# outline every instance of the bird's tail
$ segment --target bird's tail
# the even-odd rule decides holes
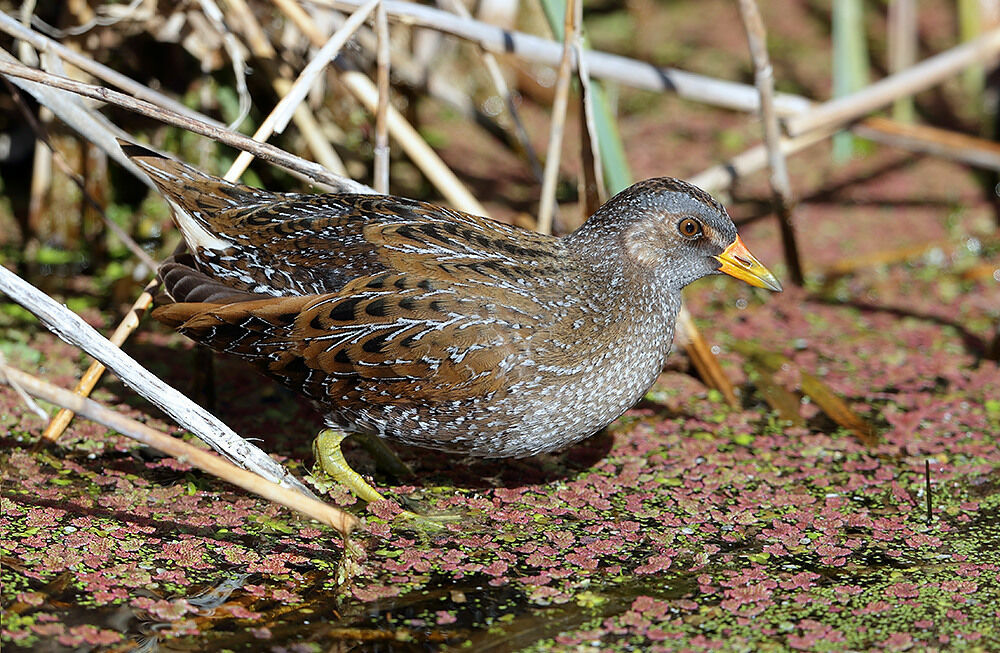
[[[225,250],[235,244],[229,217],[235,209],[245,210],[255,204],[273,201],[274,194],[231,182],[201,172],[192,167],[142,146],[119,139],[119,144],[126,155],[151,178],[172,208],[175,221],[180,229],[189,248],[195,253],[200,249]]]

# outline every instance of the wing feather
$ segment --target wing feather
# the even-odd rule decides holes
[[[252,361],[270,376],[312,398],[332,403],[359,401],[372,405],[387,403],[417,406],[487,396],[515,382],[522,372],[517,362],[530,356],[530,336],[539,326],[538,309],[527,295],[500,303],[487,287],[472,283],[460,289],[404,274],[383,274],[354,280],[337,293],[236,302],[231,304],[177,303],[157,308],[153,316],[198,342]]]

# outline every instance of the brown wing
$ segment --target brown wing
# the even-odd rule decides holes
[[[285,385],[316,400],[332,403],[419,405],[486,396],[515,382],[523,368],[516,364],[531,354],[531,335],[541,327],[536,302],[526,295],[508,295],[502,304],[475,283],[457,288],[405,274],[385,274],[356,280],[336,294],[247,301],[224,305],[184,303],[158,307],[153,316],[203,344],[250,360]]]
[[[133,144],[123,149],[149,175],[172,205],[174,216],[201,272],[238,292],[271,295],[299,295],[337,292],[353,279],[393,271],[394,265],[386,260],[385,248],[394,242],[410,252],[422,241],[421,251],[435,254],[509,257],[545,248],[555,242],[552,238],[422,202],[388,196],[349,194],[304,195],[275,193],[227,182]],[[512,245],[513,238],[524,243],[519,248]]]

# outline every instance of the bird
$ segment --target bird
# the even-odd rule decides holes
[[[475,457],[520,458],[563,449],[598,432],[635,404],[657,380],[670,350],[683,287],[700,278],[721,272],[758,287],[781,291],[780,282],[747,250],[725,208],[708,193],[680,179],[661,177],[638,182],[615,195],[572,232],[558,238],[424,202],[389,195],[277,193],[225,181],[136,144],[123,143],[123,152],[152,179],[167,201],[188,249],[165,260],[157,270],[163,289],[152,317],[211,349],[245,359],[268,376],[309,399],[322,412],[325,427],[313,444],[321,468],[367,502],[383,496],[345,462],[340,441],[352,433]]]

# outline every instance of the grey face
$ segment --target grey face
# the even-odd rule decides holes
[[[737,232],[725,209],[713,198],[699,189],[678,180],[665,179],[643,182],[644,191],[627,203],[634,218],[624,231],[624,245],[629,258],[640,267],[646,269],[672,288],[678,289],[699,278],[717,272],[720,264],[716,257],[736,240]]]

